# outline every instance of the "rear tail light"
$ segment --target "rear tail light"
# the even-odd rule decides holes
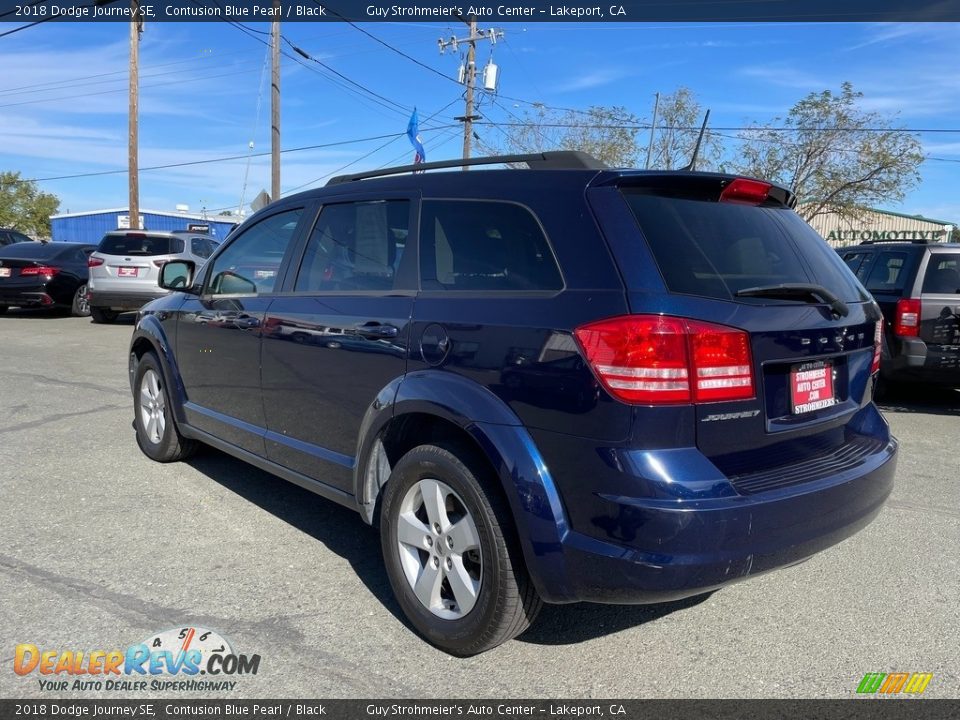
[[[60,272],[60,268],[51,266],[37,266],[25,267],[20,270],[20,276],[37,276],[41,275],[46,276],[54,276]]]
[[[635,404],[653,404],[713,402],[747,399],[755,397],[749,337],[745,331],[714,324],[667,316],[631,315],[591,323],[576,329],[575,334],[589,363],[604,386],[616,399]]]
[[[894,331],[897,336],[902,337],[915,337],[919,335],[919,331],[921,312],[921,301],[918,299],[905,299],[897,301],[894,325]]]
[[[882,346],[883,330],[883,320],[876,322],[874,342],[874,352],[871,369],[871,374],[874,374],[878,372],[880,368],[881,350]]]
[[[97,267],[103,265],[105,261],[103,258],[95,257],[88,257],[87,264],[88,268]]]
[[[153,260],[153,264],[157,267],[159,268],[163,266],[165,262],[168,262],[165,260]]]
[[[773,185],[761,181],[744,178],[736,178],[726,186],[720,195],[719,201],[741,204],[754,205],[759,205],[766,200]]]

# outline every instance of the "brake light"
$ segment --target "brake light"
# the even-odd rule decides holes
[[[21,269],[20,274],[22,276],[37,276],[41,275],[46,276],[54,276],[60,272],[60,268],[42,265],[38,266],[25,267]]]
[[[918,299],[911,299],[905,298],[898,301],[896,307],[894,326],[894,331],[897,336],[902,337],[915,337],[919,335],[919,331],[921,312],[921,301]]]
[[[87,263],[88,268],[97,267],[103,265],[105,261],[103,258],[95,257],[92,256],[88,258]]]
[[[883,332],[883,320],[876,322],[874,342],[874,352],[871,369],[871,374],[874,374],[878,372],[880,368],[881,353]]]
[[[749,399],[755,396],[749,338],[745,331],[714,324],[667,316],[631,315],[591,323],[576,329],[575,335],[588,361],[604,387],[615,397],[625,402],[639,404],[698,403]]]
[[[165,262],[168,262],[165,260],[153,260],[153,264],[157,267],[159,268],[163,266]]]
[[[719,201],[741,204],[758,205],[764,202],[767,198],[772,185],[761,181],[744,178],[736,178],[728,184],[720,194]]]

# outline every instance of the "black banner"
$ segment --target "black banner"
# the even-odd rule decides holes
[[[148,22],[165,21],[329,21],[400,22],[407,21],[448,23],[473,17],[485,23],[527,22],[660,22],[683,21],[757,22],[954,21],[960,20],[960,3],[941,0],[801,0],[621,0],[614,2],[607,0],[507,0],[484,3],[472,3],[455,0],[288,0],[96,0],[0,0],[0,22],[38,23],[53,20],[109,21],[126,22],[136,17]]]
[[[791,718],[810,720],[898,720],[902,718],[944,720],[960,717],[960,700],[923,700],[858,698],[850,700],[577,700],[429,700],[199,700],[44,700],[28,701],[0,700],[0,716],[6,720],[17,718],[142,718],[150,720],[246,718],[259,720],[273,718],[330,718],[354,720],[358,718],[424,718],[432,720],[460,718],[547,718],[554,720],[601,718],[612,720],[777,720]]]

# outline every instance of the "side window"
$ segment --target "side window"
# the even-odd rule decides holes
[[[846,252],[841,255],[844,262],[861,280],[862,282],[863,278],[860,275],[860,271],[868,257],[868,253],[858,252]]]
[[[296,292],[354,291],[393,290],[397,270],[406,245],[409,228],[410,203],[406,200],[355,202],[326,205],[322,209],[307,245],[295,285]]]
[[[881,252],[873,266],[866,283],[867,290],[872,292],[876,291],[885,292],[902,290],[906,280],[904,269],[907,259],[907,254],[903,252]]]
[[[431,200],[423,202],[421,217],[421,275],[423,290],[496,291],[561,290],[563,282],[553,254],[539,224],[530,211],[519,205],[504,202]]]
[[[302,214],[302,208],[276,214],[261,221],[234,238],[229,247],[218,256],[208,276],[206,292],[213,295],[230,294],[248,294],[269,293],[273,291],[279,268],[288,245],[292,241],[297,225]]]
[[[950,294],[960,293],[960,253],[933,254],[929,259],[921,293]]]

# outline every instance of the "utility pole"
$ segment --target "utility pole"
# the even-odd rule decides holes
[[[455,53],[460,45],[467,44],[466,64],[462,69],[462,75],[461,82],[466,85],[465,97],[465,111],[463,116],[454,118],[464,123],[463,146],[463,160],[471,157],[473,131],[473,122],[481,117],[474,113],[474,97],[476,81],[476,43],[481,40],[487,40],[492,44],[504,36],[503,31],[495,29],[483,30],[478,29],[475,16],[471,15],[469,19],[460,18],[469,28],[469,36],[465,38],[452,37],[448,40],[440,39],[438,43],[441,55],[449,46]],[[468,170],[468,166],[464,166],[462,170]]]
[[[143,28],[143,22],[140,13],[139,0],[131,0],[130,46],[129,75],[128,142],[129,225],[132,230],[141,228],[139,206],[138,151],[138,108],[139,68],[139,43]]]
[[[274,201],[280,198],[280,152],[281,148],[280,125],[280,47],[281,37],[279,20],[273,20],[271,30],[271,57],[272,61],[271,100],[271,123],[272,129],[271,152],[271,200]],[[275,17],[279,17],[280,0],[274,0]]]
[[[646,156],[645,169],[649,169],[656,128],[657,119],[660,94],[658,91],[655,96],[655,104],[653,112],[653,117],[651,126],[649,142]]]

